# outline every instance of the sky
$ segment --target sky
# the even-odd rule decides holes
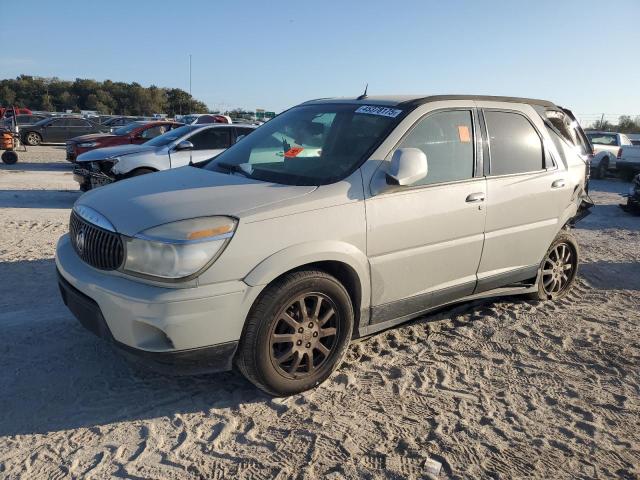
[[[369,94],[479,94],[534,97],[551,100],[581,114],[640,114],[640,0],[600,1],[413,0],[227,1],[150,1],[30,1],[26,17],[24,1],[0,0],[0,9],[4,20],[0,35],[0,78],[16,77],[21,74],[133,82],[189,90],[189,55],[192,54],[192,94],[212,109],[261,108],[278,112],[310,98],[360,95],[367,84]]]

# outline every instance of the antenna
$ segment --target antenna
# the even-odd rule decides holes
[[[364,93],[358,97],[357,96],[357,100],[361,100],[367,97],[368,83],[367,83],[365,87]]]

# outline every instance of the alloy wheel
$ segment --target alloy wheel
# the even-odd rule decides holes
[[[543,288],[546,294],[551,295],[556,295],[566,290],[571,283],[576,271],[577,265],[577,256],[572,246],[564,242],[556,245],[548,254],[543,264],[542,275]]]
[[[280,311],[270,333],[270,356],[272,364],[280,374],[288,378],[300,379],[311,375],[324,366],[337,345],[339,324],[338,309],[332,300],[326,295],[319,293],[305,293],[292,301]]]

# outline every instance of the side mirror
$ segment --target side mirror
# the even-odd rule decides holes
[[[187,140],[183,140],[176,145],[174,149],[175,151],[192,150],[193,150],[194,146],[193,143]]]
[[[422,150],[415,148],[401,148],[396,150],[393,154],[387,174],[386,173],[387,184],[403,186],[412,184],[426,177],[428,172],[428,164],[426,155]]]

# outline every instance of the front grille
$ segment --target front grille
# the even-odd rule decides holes
[[[115,270],[122,264],[124,257],[124,250],[121,238],[118,234],[108,231],[89,223],[72,211],[71,215],[69,228],[71,241],[74,249],[83,261],[96,268],[104,270]]]

